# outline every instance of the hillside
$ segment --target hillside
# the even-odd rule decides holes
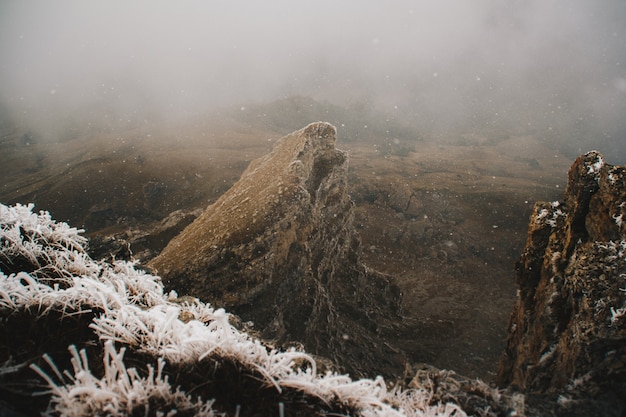
[[[191,298],[178,298],[175,292],[165,293],[159,278],[136,268],[132,263],[94,261],[85,252],[86,240],[77,229],[53,220],[47,212],[33,213],[33,206],[0,206],[0,237],[2,244],[0,263],[0,331],[11,336],[0,341],[0,414],[15,416],[36,415],[88,417],[95,415],[130,416],[214,416],[219,415],[254,416],[260,413],[305,416],[340,415],[461,417],[467,414],[453,401],[437,397],[428,385],[393,390],[381,377],[356,380],[329,369],[322,369],[317,359],[300,349],[279,350],[247,333],[232,315]],[[472,384],[482,390],[482,396],[500,398],[484,384]],[[459,390],[458,400],[473,397]]]
[[[96,262],[86,251],[87,240],[77,230],[56,221],[46,212],[32,213],[33,206],[2,206],[2,301],[4,333],[16,336],[5,340],[1,386],[7,392],[36,388],[31,371],[47,382],[54,407],[81,409],[83,400],[63,388],[69,382],[105,388],[119,377],[152,387],[160,394],[148,393],[142,410],[158,409],[170,400],[211,416],[213,405],[179,391],[172,395],[160,359],[179,364],[165,372],[181,383],[198,377],[186,374],[184,348],[193,357],[198,342],[211,352],[261,336],[274,339],[254,355],[293,356],[295,362],[280,370],[263,370],[235,352],[242,373],[271,383],[281,395],[283,383],[297,391],[273,400],[273,404],[306,404],[314,414],[318,398],[330,409],[363,413],[422,413],[497,415],[519,409],[539,415],[567,415],[598,410],[620,415],[619,399],[623,384],[623,354],[619,345],[623,331],[623,291],[611,276],[623,278],[623,167],[612,166],[596,151],[580,156],[571,168],[562,202],[532,204],[536,195],[551,197],[562,188],[556,177],[564,158],[532,136],[492,139],[469,135],[446,143],[398,137],[347,143],[348,152],[340,150],[335,127],[319,122],[278,140],[273,136],[252,140],[263,128],[222,116],[184,125],[201,133],[185,135],[171,126],[156,135],[103,137],[97,140],[49,142],[10,123],[2,122],[6,165],[7,193],[26,198],[44,197],[90,225],[91,253],[104,257]],[[191,174],[195,166],[182,163],[184,155],[234,170],[245,164],[248,169],[230,181],[213,174],[208,183],[228,187],[204,212],[189,201],[208,197],[176,184],[182,169]],[[333,388],[332,400],[313,386],[318,369],[349,370],[350,374],[331,381],[374,389],[376,398],[341,400],[340,388]],[[110,205],[105,217],[77,210],[94,202],[86,187],[84,202],[77,185],[94,187]],[[210,348],[211,334],[194,337],[195,320],[235,336]],[[492,381],[501,351],[499,383],[509,389],[503,397],[485,384],[423,363]],[[194,293],[206,271],[225,267],[231,283],[222,287],[218,272],[209,274],[211,294]],[[239,415],[241,402],[224,398],[211,382],[204,395]],[[166,273],[167,297],[159,277],[142,272],[122,258],[135,259]],[[512,297],[506,271],[519,252],[523,255],[516,264],[518,297]],[[130,347],[127,357],[142,367],[156,358],[157,367],[148,366],[138,373],[121,362],[125,351],[109,341]],[[230,251],[242,264],[204,255],[216,249]],[[253,306],[267,306],[278,315],[266,322]],[[56,360],[74,367],[75,376],[57,371]],[[223,322],[224,306],[243,313]],[[212,373],[211,381],[235,382],[229,375]],[[308,374],[305,386],[285,374]],[[377,373],[387,375],[387,383],[366,378]],[[172,170],[146,170],[159,161]],[[527,227],[528,236],[524,250],[517,243]],[[516,302],[508,326],[500,325]],[[132,162],[116,153],[142,156]],[[301,323],[318,323],[322,326],[302,329]],[[77,183],[75,174],[94,175]],[[127,387],[114,395],[133,396]],[[396,354],[405,367],[391,365]],[[190,193],[194,197],[185,203],[177,199]],[[275,307],[283,303],[292,308],[281,312]],[[222,156],[216,161],[199,151]],[[323,352],[325,337],[333,348]],[[403,391],[385,391],[397,384]],[[169,211],[171,202],[183,209]],[[80,346],[63,353],[70,343]],[[293,287],[305,290],[294,297]],[[581,326],[594,331],[580,334]],[[304,344],[293,350],[292,342]]]
[[[561,193],[569,160],[533,136],[516,137],[467,135],[442,139],[422,137],[397,125],[388,133],[370,127],[388,124],[385,114],[366,120],[356,111],[344,109],[339,113],[373,134],[360,140],[346,137],[341,125],[352,125],[338,117],[337,147],[348,151],[348,192],[356,203],[354,223],[363,241],[363,263],[381,272],[393,275],[405,296],[402,309],[414,326],[401,342],[413,360],[492,380],[495,375],[497,359],[504,346],[507,317],[515,300],[513,265],[525,240],[526,224],[534,200],[555,200]],[[177,209],[189,213],[206,208],[234,184],[251,160],[269,152],[278,138],[292,131],[282,121],[271,128],[266,119],[285,120],[282,110],[289,106],[315,121],[334,108],[306,99],[296,99],[221,111],[217,114],[191,119],[177,125],[152,125],[121,132],[82,132],[56,141],[18,126],[5,129],[0,141],[3,184],[0,199],[3,203],[31,202],[60,219],[85,228],[94,249],[103,248],[96,240],[119,244],[130,241],[133,257],[146,261],[158,253],[181,226],[164,230],[160,222]],[[162,227],[158,238],[149,237],[156,227]],[[120,250],[115,256],[128,256],[127,250]],[[265,114],[261,121],[249,114]]]

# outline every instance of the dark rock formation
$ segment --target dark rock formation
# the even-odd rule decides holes
[[[330,124],[314,123],[281,139],[271,153],[252,162],[237,183],[171,242],[150,264],[162,277],[167,287],[227,309],[254,323],[261,336],[282,342],[296,341],[304,343],[308,351],[334,359],[352,373],[377,372],[388,375],[401,369],[401,357],[385,340],[396,339],[391,333],[399,320],[400,292],[385,276],[367,268],[360,261],[360,239],[353,226],[353,203],[346,191],[348,154],[335,148],[336,129]]]
[[[520,389],[531,395],[539,393],[558,399],[550,415],[590,415],[619,416],[626,412],[626,276],[626,223],[623,219],[626,212],[626,167],[606,165],[600,153],[590,152],[576,159],[569,172],[569,181],[562,202],[536,203],[531,216],[525,249],[516,267],[519,296],[509,323],[509,334],[506,350],[499,367],[499,384]]]
[[[199,209],[194,211],[176,210],[154,225],[144,228],[130,228],[126,231],[110,234],[97,234],[89,238],[89,254],[94,259],[107,259],[114,258],[118,260],[136,260],[140,262],[144,262],[155,257],[167,244],[170,240],[178,234],[201,214],[203,210]]]

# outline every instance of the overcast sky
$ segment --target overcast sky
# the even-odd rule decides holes
[[[438,130],[453,126],[461,129],[501,123],[503,128],[529,126],[559,132],[575,125],[584,126],[579,134],[615,137],[626,134],[626,2],[622,0],[523,0],[313,1],[217,1],[205,0],[159,1],[155,0],[67,1],[0,0],[0,100],[25,115],[55,117],[96,104],[113,106],[132,117],[146,108],[173,114],[200,112],[209,107],[275,99],[292,95],[306,95],[340,104],[361,102]]]

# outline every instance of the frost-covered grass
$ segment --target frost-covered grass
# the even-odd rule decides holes
[[[300,391],[304,397],[315,398],[328,405],[337,404],[362,416],[465,416],[464,412],[454,404],[433,404],[431,391],[427,389],[389,390],[383,378],[353,380],[348,376],[331,372],[319,373],[314,358],[305,352],[294,349],[282,351],[270,347],[233,326],[228,313],[200,302],[175,303],[175,294],[165,294],[159,278],[137,269],[135,264],[127,262],[104,263],[92,260],[85,252],[86,241],[77,229],[55,222],[47,212],[32,213],[33,205],[8,207],[0,204],[0,260],[0,316],[9,317],[13,312],[34,308],[40,317],[53,310],[78,314],[84,311],[97,311],[90,325],[102,348],[101,376],[97,376],[85,351],[70,346],[72,372],[59,370],[51,357],[43,356],[48,369],[35,365],[31,367],[46,383],[51,400],[48,414],[69,416],[108,415],[214,415],[213,399],[194,396],[171,384],[163,371],[167,363],[172,369],[222,358],[237,363],[251,374],[260,375],[260,384],[270,387],[279,394],[285,390]],[[127,366],[123,360],[127,350],[155,359],[156,368],[149,364],[144,372]],[[24,271],[14,271],[17,266],[27,266]]]
[[[53,220],[48,212],[41,211],[37,214],[32,212],[34,205],[30,204],[25,206],[20,204],[10,207],[0,204],[0,261],[0,266],[4,270],[19,272],[26,271],[38,279],[70,277],[76,275],[92,275],[98,272],[97,264],[90,259],[84,249],[87,242],[86,238],[80,235],[82,231],[61,222],[57,223]]]
[[[85,350],[78,351],[74,346],[70,346],[73,373],[65,371],[61,373],[49,356],[44,357],[54,376],[51,376],[36,365],[30,367],[47,382],[52,398],[48,413],[63,416],[86,416],[105,415],[115,417],[138,415],[185,415],[203,417],[213,417],[212,401],[203,402],[200,398],[195,399],[170,385],[167,376],[163,374],[165,362],[160,357],[157,361],[157,369],[147,364],[147,376],[141,376],[135,368],[127,368],[123,360],[125,349],[117,350],[111,341],[104,343],[104,374],[102,378],[95,377],[91,372],[87,355]],[[163,410],[170,410],[166,414]]]

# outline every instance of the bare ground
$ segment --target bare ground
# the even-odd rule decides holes
[[[351,148],[351,184],[357,201],[356,222],[362,237],[365,262],[373,268],[396,276],[404,294],[404,314],[414,330],[414,334],[407,334],[403,344],[416,361],[422,361],[470,376],[492,381],[506,336],[506,323],[516,296],[516,286],[514,282],[514,263],[523,248],[530,209],[535,200],[552,200],[560,198],[569,162],[565,157],[546,148],[531,138],[515,138],[498,144],[444,145],[422,143],[406,156],[382,155],[374,147],[360,146]]]

